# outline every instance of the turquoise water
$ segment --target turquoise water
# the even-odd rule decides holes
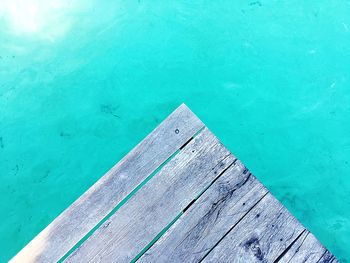
[[[168,1],[26,0],[1,0],[0,5],[0,215],[0,262],[9,259],[143,138],[174,109],[182,102],[186,103],[222,141],[337,257],[345,262],[350,259],[350,165],[350,1]]]

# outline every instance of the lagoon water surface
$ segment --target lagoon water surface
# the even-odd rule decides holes
[[[8,260],[98,179],[182,102],[186,103],[251,171],[270,189],[273,194],[343,262],[350,260],[350,41],[350,0],[320,1],[168,1],[26,0],[1,0],[0,5],[0,212],[0,262]]]

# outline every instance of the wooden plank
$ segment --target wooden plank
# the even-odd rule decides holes
[[[292,243],[305,229],[269,192],[221,241],[204,259],[203,262],[274,262]]]
[[[336,256],[333,255],[327,250],[318,262],[317,260],[317,263],[336,263],[340,262],[334,257]]]
[[[63,256],[81,239],[94,227],[136,187],[151,174],[205,125],[183,104],[177,109],[150,134],[108,172],[76,201],[60,215],[11,260],[13,262],[55,262]]]
[[[179,214],[190,202],[219,176],[227,167],[233,163],[235,159],[210,131],[205,129],[185,147],[166,165],[116,213],[78,248],[71,256],[67,258],[66,262],[85,262],[89,261],[100,262],[129,262],[135,258],[164,228],[176,218]]]
[[[215,245],[245,214],[249,212],[252,208],[269,191],[238,161],[233,165],[185,212],[175,224],[140,258],[139,262],[199,262]]]
[[[317,262],[323,256],[326,251],[326,249],[309,231],[305,230],[287,251],[283,255],[277,262],[286,263],[301,262],[310,263]]]

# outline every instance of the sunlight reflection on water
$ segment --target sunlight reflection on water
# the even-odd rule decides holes
[[[5,0],[0,2],[0,16],[4,22],[4,27],[8,34],[13,34],[23,36],[37,37],[39,38],[48,40],[52,42],[61,37],[70,29],[72,21],[71,17],[69,15],[77,6],[76,2],[65,0]]]

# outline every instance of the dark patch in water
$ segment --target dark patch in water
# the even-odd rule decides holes
[[[153,117],[155,122],[158,124],[160,121],[157,117]]]
[[[3,137],[0,137],[0,148],[4,148]]]
[[[120,116],[116,114],[117,107],[113,107],[112,105],[108,104],[101,104],[100,107],[101,112],[112,115],[113,117],[120,118]]]
[[[17,175],[19,171],[19,168],[18,163],[13,170],[14,170],[14,176],[16,176]]]
[[[250,2],[249,5],[252,6],[256,5],[261,6],[262,6],[262,3],[259,1],[253,1],[255,2]]]
[[[60,137],[64,137],[67,138],[71,137],[71,134],[63,131],[60,132]]]

